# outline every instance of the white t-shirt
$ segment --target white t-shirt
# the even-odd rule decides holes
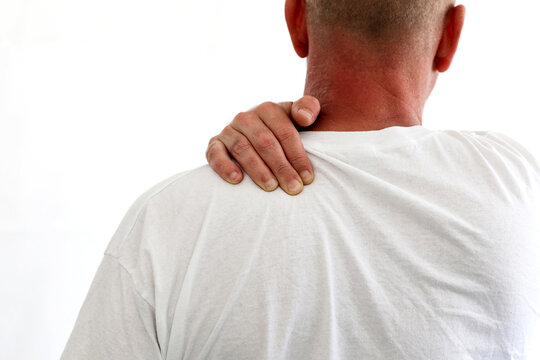
[[[201,359],[261,360],[266,359],[458,359],[540,359],[540,166],[521,144],[500,133],[426,129],[420,125],[364,132],[305,132],[300,134],[315,170],[315,181],[294,198],[279,189],[271,193],[264,192],[247,177],[239,186],[226,183],[207,166],[176,175],[146,192],[132,206],[109,244],[61,359],[146,359],[188,360]]]

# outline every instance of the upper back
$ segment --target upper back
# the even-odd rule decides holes
[[[332,132],[309,132],[300,134],[315,169],[315,181],[294,198],[280,191],[265,193],[248,179],[236,187],[224,182],[206,166],[176,176],[147,191],[130,210],[106,251],[119,260],[131,275],[137,289],[154,306],[161,350],[167,359],[301,359],[393,358],[470,359],[522,359],[539,353],[540,324],[540,167],[522,146],[502,134],[486,132],[434,131],[418,126],[408,128],[394,127],[378,131],[342,133]]]

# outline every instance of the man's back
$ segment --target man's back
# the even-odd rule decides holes
[[[418,126],[363,132],[305,132],[301,136],[316,172],[316,181],[295,198],[281,192],[265,193],[249,180],[236,187],[225,183],[206,166],[176,176],[152,188],[133,205],[111,242],[62,358],[67,359],[345,359],[529,359],[540,357],[540,170],[534,159],[518,144],[501,134],[484,132],[434,131]]]

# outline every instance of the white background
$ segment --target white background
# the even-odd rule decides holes
[[[108,241],[132,202],[149,187],[176,173],[204,164],[206,143],[238,113],[264,101],[294,100],[302,95],[305,61],[297,58],[289,41],[283,14],[284,1],[251,0],[0,0],[0,323],[0,359],[58,359],[68,337]],[[540,128],[540,46],[539,4],[535,1],[474,1],[464,3],[469,8],[462,43],[452,70],[442,76],[425,112],[424,126],[431,129],[496,130],[514,137],[538,156],[537,132]]]

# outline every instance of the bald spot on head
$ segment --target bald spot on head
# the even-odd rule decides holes
[[[454,0],[306,0],[308,19],[308,25],[316,37],[324,38],[325,33],[338,30],[360,40],[376,49],[386,49],[390,46],[394,48],[399,47],[410,51],[417,50],[427,50],[441,31],[445,14],[455,2]]]

